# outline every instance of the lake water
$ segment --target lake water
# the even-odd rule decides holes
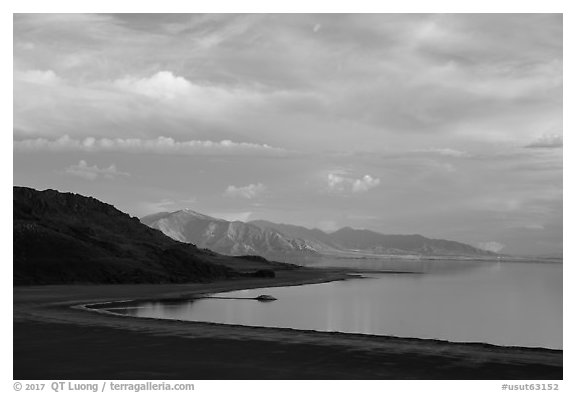
[[[261,302],[245,299],[202,299],[177,303],[147,302],[132,308],[116,309],[112,311],[134,316],[272,327],[285,327],[299,329],[438,339],[460,342],[481,342],[511,346],[541,347],[562,349],[562,264],[541,263],[455,262],[429,261],[421,264],[413,263],[412,270],[422,272],[415,274],[366,273],[362,279],[299,286],[244,290],[213,295],[219,297],[252,298],[262,294],[272,295],[279,300],[271,302]],[[377,267],[382,270],[388,262],[380,261]]]

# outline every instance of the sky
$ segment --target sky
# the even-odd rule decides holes
[[[186,208],[230,220],[264,219],[333,231],[346,225],[390,234],[421,234],[428,237],[451,239],[510,254],[562,254],[562,85],[562,15],[556,14],[176,14],[14,14],[13,167],[14,184],[41,189],[49,188],[93,196],[135,216]]]

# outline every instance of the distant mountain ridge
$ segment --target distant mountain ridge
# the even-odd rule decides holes
[[[254,254],[276,259],[285,260],[296,257],[310,257],[327,255],[334,256],[371,256],[408,255],[431,256],[492,256],[496,254],[460,242],[438,239],[432,239],[419,235],[386,235],[372,231],[345,227],[329,234],[318,229],[311,229],[296,225],[280,224],[262,220],[251,221],[246,223],[237,221],[233,222],[211,217],[191,210],[181,210],[174,212],[164,212],[144,217],[140,220],[145,224],[160,230],[170,237],[221,253],[232,255]]]
[[[281,231],[295,235],[307,240],[309,239],[316,244],[320,243],[323,251],[331,254],[336,250],[340,252],[355,252],[376,255],[411,255],[434,256],[492,256],[497,254],[463,243],[449,240],[427,238],[419,234],[402,235],[394,234],[388,235],[368,230],[345,227],[331,233],[327,233],[317,229],[309,229],[304,227],[285,224],[278,224],[260,220],[251,222],[258,226],[276,228]]]
[[[13,187],[13,277],[15,285],[86,283],[158,283],[204,281],[240,276],[242,271],[247,272],[279,265],[262,260],[248,260],[219,255],[211,251],[199,249],[193,245],[179,242],[141,223],[138,219],[118,210],[113,206],[93,198],[71,193],[62,193],[55,190],[39,191],[24,187]]]
[[[192,243],[201,248],[207,248],[213,251],[229,255],[260,255],[267,258],[284,260],[288,257],[317,255],[315,251],[303,240],[289,236],[275,230],[237,221],[232,222],[204,215],[191,210],[186,209],[173,212],[163,212],[141,218],[141,222],[164,233],[174,239],[184,242]]]
[[[335,232],[331,233],[330,236],[336,243],[348,249],[367,251],[375,253],[406,253],[411,254],[434,255],[488,255],[493,254],[488,251],[482,250],[467,244],[454,241],[439,239],[430,239],[418,234],[408,235],[386,235],[367,230],[359,230],[348,227],[344,227]]]

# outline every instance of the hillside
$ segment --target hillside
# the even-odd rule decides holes
[[[479,249],[470,245],[454,241],[439,239],[431,239],[417,234],[411,235],[388,235],[382,234],[368,230],[362,230],[346,227],[330,234],[330,239],[345,249],[359,250],[378,254],[382,253],[393,254],[405,254],[438,255],[450,256],[457,255],[474,255],[481,256],[496,255],[491,252]]]
[[[161,230],[165,234],[177,240],[194,244],[199,247],[208,249],[228,255],[258,255],[273,259],[285,260],[295,257],[317,255],[304,240],[289,236],[270,228],[261,228],[257,226],[237,221],[232,222],[208,216],[187,209],[169,213],[160,213],[144,217],[140,220],[153,228]]]
[[[317,229],[309,229],[301,226],[273,223],[268,221],[259,220],[249,222],[262,228],[272,228],[285,234],[298,237],[306,241],[309,246],[319,252],[331,255],[358,253],[365,255],[413,255],[436,256],[491,256],[496,254],[459,242],[439,239],[432,239],[419,235],[387,235],[368,230],[362,230],[345,227],[331,233],[327,233]]]
[[[118,210],[114,206],[101,202],[94,198],[70,193],[63,193],[53,190],[38,191],[30,188],[13,187],[14,285],[82,283],[178,283],[196,281],[205,281],[240,276],[239,271],[250,271],[277,266],[264,260],[245,260],[223,256],[207,250],[201,250],[190,244],[181,243],[141,223],[138,218],[130,216]]]
[[[260,220],[245,223],[237,221],[232,222],[212,217],[187,209],[170,213],[165,212],[143,217],[142,222],[161,231],[174,239],[228,255],[239,255],[252,254],[283,261],[296,261],[300,258],[306,258],[325,255],[346,257],[361,256],[406,255],[437,256],[491,256],[495,254],[474,247],[466,244],[448,240],[432,239],[419,235],[387,235],[367,230],[359,230],[346,227],[332,233],[327,233],[317,229],[310,229],[300,226],[276,223]]]
[[[288,236],[305,240],[308,245],[319,253],[326,252],[333,252],[342,248],[339,244],[335,243],[330,234],[327,233],[319,229],[311,229],[301,226],[277,223],[263,220],[255,220],[248,223],[257,226],[263,229],[270,229],[275,230]]]

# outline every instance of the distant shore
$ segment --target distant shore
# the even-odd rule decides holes
[[[124,317],[82,310],[76,306],[117,301],[152,299],[185,299],[204,294],[244,289],[317,283],[350,278],[349,272],[333,269],[327,270],[300,269],[291,271],[279,271],[276,278],[250,278],[198,284],[82,285],[14,287],[14,379],[562,379],[563,351],[478,344],[451,343],[444,341],[323,332]]]

